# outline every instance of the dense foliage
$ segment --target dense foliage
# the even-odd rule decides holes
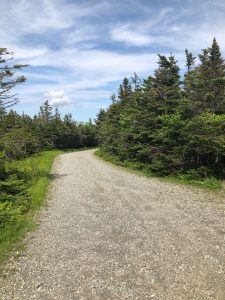
[[[153,75],[144,80],[140,79],[136,74],[129,80],[125,77],[119,88],[118,97],[112,95],[112,103],[107,110],[100,110],[96,122],[98,129],[98,134],[102,153],[115,157],[121,161],[129,161],[134,162],[149,169],[149,172],[162,176],[183,174],[188,177],[199,179],[210,177],[225,178],[225,63],[215,38],[210,48],[203,49],[199,57],[199,64],[195,66],[195,57],[187,50],[185,51],[187,70],[181,81],[180,69],[173,54],[168,57],[159,54],[158,66]]]
[[[0,128],[1,140],[0,148],[8,159],[19,159],[44,150],[57,149],[72,149],[86,147],[92,147],[97,145],[97,141],[95,133],[95,125],[90,121],[86,123],[78,123],[72,120],[72,114],[66,114],[62,120],[57,107],[53,113],[53,109],[46,100],[40,108],[40,112],[32,118],[26,114],[21,115],[17,114],[16,111],[11,110],[7,113],[1,116]]]

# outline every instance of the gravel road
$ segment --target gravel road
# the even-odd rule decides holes
[[[148,179],[114,166],[101,160],[93,155],[93,150],[66,154],[59,156],[54,164],[49,205],[40,213],[40,226],[27,237],[27,249],[16,258],[10,260],[0,278],[0,300],[18,299],[22,300],[37,299],[42,300],[109,299],[136,299],[189,300],[225,299],[225,207],[224,194],[191,187],[164,182],[158,179]]]

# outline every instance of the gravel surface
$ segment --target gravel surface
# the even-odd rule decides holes
[[[60,300],[91,299],[142,299],[189,300],[225,299],[225,207],[224,194],[165,182],[157,179],[148,179],[114,166],[101,160],[93,155],[93,150],[60,155],[54,164],[52,185],[49,206],[41,212],[39,228],[27,236],[27,249],[17,257],[11,259],[0,278],[0,300],[16,299],[23,300],[35,299],[46,300],[56,299]]]

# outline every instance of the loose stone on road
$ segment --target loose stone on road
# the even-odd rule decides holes
[[[189,300],[225,300],[225,204],[223,192],[217,192],[169,183],[154,178],[148,179],[107,163],[94,156],[94,150],[62,154],[54,164],[49,204],[40,215],[40,226],[26,238],[27,248],[23,254],[9,262],[0,277],[0,300],[18,299],[23,300],[35,299],[42,300],[109,299],[151,299],[172,300],[176,299]]]

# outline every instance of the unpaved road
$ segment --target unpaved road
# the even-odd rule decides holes
[[[0,279],[0,300],[18,299],[22,300],[37,299],[42,300],[61,299],[65,300],[86,299],[136,299],[189,300],[225,299],[225,202],[222,194],[164,182],[157,179],[149,179],[133,174],[104,162],[94,156],[92,150],[62,155],[55,161],[50,206],[42,212],[38,229],[27,236],[28,247],[23,254],[7,264],[7,270]]]

